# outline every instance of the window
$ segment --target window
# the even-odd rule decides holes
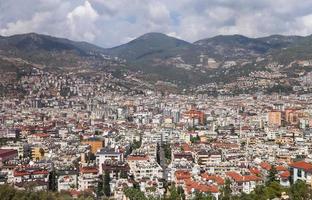
[[[302,170],[301,169],[297,169],[297,176],[300,177],[302,176]]]
[[[307,179],[307,172],[305,172],[305,179]]]

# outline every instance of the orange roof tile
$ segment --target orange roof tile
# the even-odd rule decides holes
[[[312,171],[312,164],[308,163],[304,161],[299,161],[297,162],[292,163],[288,166],[295,168],[304,169],[302,170],[308,171]]]
[[[185,143],[182,145],[183,151],[188,152],[190,152],[192,150],[190,146],[187,144]]]
[[[266,162],[261,162],[263,163],[260,163],[261,168],[266,170],[269,171],[270,170],[272,166],[270,164]]]
[[[14,171],[14,176],[21,176],[30,175],[31,173],[27,171]]]
[[[233,179],[236,182],[245,182],[256,181],[260,181],[263,180],[259,177],[254,175],[249,175],[243,176],[240,174],[236,172],[227,172],[226,175]]]
[[[177,180],[183,180],[190,179],[191,177],[191,175],[189,171],[181,170],[179,170],[175,172],[175,176]]]
[[[260,170],[257,168],[250,168],[249,171],[253,174],[257,175],[261,174]]]
[[[37,170],[32,172],[34,173],[32,174],[48,174],[50,173],[46,170]]]
[[[190,179],[189,179],[185,181],[186,187],[187,192],[189,193],[194,189],[200,192],[211,193],[218,193],[219,191],[218,187],[213,185],[209,185],[201,184]]]
[[[225,182],[223,178],[219,176],[215,175],[208,175],[208,173],[204,173],[200,175],[202,176],[201,177],[207,180],[211,180],[215,182],[219,185],[224,185],[224,181]]]
[[[281,178],[286,178],[290,177],[291,173],[290,175],[290,172],[287,170],[282,173],[280,175]]]
[[[238,182],[243,181],[243,176],[236,172],[228,172],[225,174],[234,180],[234,181]]]
[[[286,167],[279,165],[281,166],[277,166],[274,168],[278,171],[286,171],[288,169]]]
[[[259,177],[254,175],[245,175],[247,176],[243,176],[243,181],[245,182],[256,181],[260,181],[263,180]]]
[[[95,167],[81,167],[80,170],[81,173],[98,173],[98,169]]]

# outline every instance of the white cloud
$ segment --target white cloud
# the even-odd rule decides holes
[[[299,19],[299,21],[301,21],[303,25],[303,27],[305,27],[302,31],[303,34],[311,34],[312,32],[312,14],[310,14],[305,16],[304,16]]]
[[[43,13],[37,13],[29,20],[18,20],[15,22],[9,22],[7,25],[7,27],[0,30],[0,34],[3,35],[7,35],[18,34],[28,32],[34,32],[44,23],[46,19],[50,17],[50,13],[46,12],[41,12]]]
[[[166,23],[170,22],[170,13],[166,6],[162,3],[158,2],[153,2],[149,4],[148,9],[148,10],[150,14],[150,18],[153,22],[158,23]]]
[[[312,33],[312,1],[300,0],[264,0],[260,1],[242,0],[195,0],[117,0],[27,0],[18,0],[10,1],[0,0],[0,35],[7,35],[30,32],[44,33],[76,40],[85,40],[102,46],[111,47],[126,42],[147,32],[161,32],[190,41],[194,41],[219,34],[241,34],[253,37],[263,36],[273,34],[295,34],[306,35]]]
[[[180,39],[184,39],[182,38],[175,32],[168,32],[170,33],[166,33],[166,35]]]
[[[94,41],[94,40],[96,36],[96,28],[94,24],[94,22],[98,19],[99,15],[98,14],[93,8],[89,2],[90,1],[86,1],[84,4],[77,7],[71,12],[67,14],[67,22],[71,37],[78,40]]]

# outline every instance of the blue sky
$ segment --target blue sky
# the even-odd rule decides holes
[[[205,38],[221,34],[240,34],[252,37],[257,37],[275,34],[298,35],[310,35],[312,31],[312,1],[306,0],[204,0],[26,0],[0,0],[0,35],[10,35],[23,33],[34,32],[83,41],[87,41],[105,47],[112,47],[129,41],[147,32],[160,32],[192,42]]]

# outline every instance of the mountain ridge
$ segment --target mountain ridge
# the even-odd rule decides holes
[[[171,82],[182,85],[196,85],[218,80],[231,80],[225,67],[229,65],[230,69],[236,66],[235,77],[246,73],[246,63],[252,63],[259,58],[267,63],[275,60],[286,64],[297,58],[312,58],[312,48],[309,47],[312,42],[312,36],[292,36],[274,35],[257,38],[252,38],[237,34],[233,35],[220,35],[209,38],[205,38],[192,43],[162,33],[152,32],[143,35],[127,43],[111,48],[103,48],[87,42],[72,41],[72,40],[34,33],[23,34],[8,36],[0,36],[0,55],[12,60],[19,58],[30,64],[46,69],[52,70],[56,69],[74,72],[91,70],[92,71],[104,70],[113,71],[130,71],[135,73],[140,72],[147,81],[156,81],[161,80]],[[247,71],[257,70],[260,68],[250,65]]]

